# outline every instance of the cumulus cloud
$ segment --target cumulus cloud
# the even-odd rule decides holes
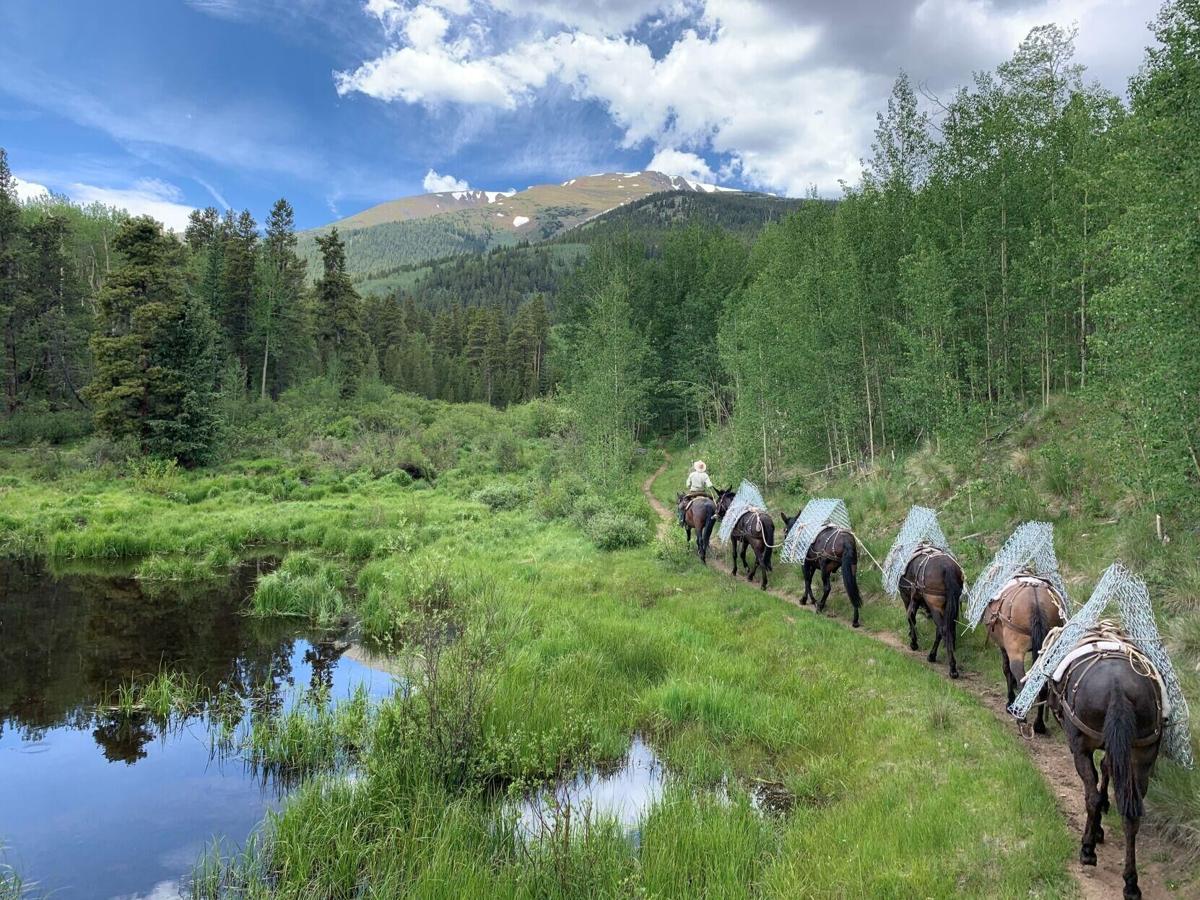
[[[1032,26],[1050,21],[1080,24],[1080,59],[1098,57],[1105,86],[1119,90],[1123,84],[1108,68],[1129,74],[1141,58],[1146,10],[1137,0],[900,0],[882,5],[874,0],[665,0],[649,3],[632,0],[453,0],[414,6],[394,0],[367,0],[366,10],[383,24],[389,46],[353,70],[334,74],[338,92],[435,107],[447,103],[512,110],[529,103],[554,81],[578,101],[599,104],[620,130],[625,149],[648,148],[653,168],[686,168],[689,177],[713,178],[705,157],[720,159],[722,175],[735,176],[750,186],[799,194],[814,183],[826,195],[858,180],[861,157],[868,156],[875,113],[884,106],[893,77],[902,68],[932,92],[948,94],[975,70],[991,68],[1009,55]],[[666,40],[638,39],[653,16],[654,32],[666,21],[675,25]]]
[[[18,200],[23,201],[35,199],[49,195],[49,189],[45,186],[39,183],[25,180],[14,175],[16,193]]]
[[[130,187],[124,188],[104,187],[77,182],[69,185],[66,192],[74,200],[83,204],[98,203],[124,209],[134,215],[148,215],[163,223],[168,228],[181,234],[186,227],[188,216],[195,208],[183,202],[182,192],[176,186],[158,179],[140,179]]]
[[[692,180],[704,182],[713,182],[718,178],[706,161],[696,154],[675,149],[664,149],[657,152],[649,162],[647,169],[669,175],[680,176]]]
[[[441,175],[431,168],[427,172],[422,183],[425,191],[429,193],[440,193],[470,190],[470,186],[466,180],[458,179],[449,174]]]

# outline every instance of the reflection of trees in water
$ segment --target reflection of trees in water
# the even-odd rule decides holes
[[[105,748],[118,738],[107,715],[96,710],[110,703],[119,685],[145,681],[161,671],[180,673],[199,683],[203,696],[228,693],[259,698],[264,713],[282,708],[285,690],[295,682],[290,664],[295,643],[290,624],[253,621],[242,614],[245,597],[251,593],[259,573],[273,567],[272,560],[240,566],[225,582],[156,589],[151,597],[140,581],[123,575],[70,574],[56,579],[38,565],[23,561],[0,561],[0,615],[5,635],[0,642],[0,722],[31,738],[52,727],[94,729]],[[329,649],[316,652],[313,667],[327,683],[338,655]],[[153,728],[153,723],[142,723],[140,729]]]
[[[303,660],[311,666],[310,690],[318,691],[323,690],[328,694],[332,694],[333,684],[333,672],[338,662],[349,647],[349,643],[330,638],[323,638],[313,643],[305,652]]]
[[[101,748],[106,759],[111,762],[122,761],[130,765],[147,756],[145,746],[159,735],[161,726],[153,722],[150,717],[143,714],[124,715],[117,713],[97,715],[93,735],[97,744]]]

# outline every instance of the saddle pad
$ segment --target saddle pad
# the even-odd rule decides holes
[[[1080,658],[1107,651],[1124,652],[1127,645],[1119,641],[1104,640],[1083,643],[1070,650],[1057,667],[1050,679],[1056,683],[1060,682],[1071,663]],[[1151,666],[1151,670],[1155,681],[1159,689],[1162,706],[1162,713],[1164,720],[1169,719],[1171,708],[1167,692],[1157,669]]]

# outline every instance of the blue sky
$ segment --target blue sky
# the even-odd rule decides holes
[[[300,227],[312,227],[397,196],[461,186],[505,190],[602,171],[653,168],[732,186],[800,195],[810,184],[833,196],[842,180],[854,181],[891,81],[901,68],[939,97],[1008,56],[1031,26],[1051,21],[1078,26],[1078,55],[1093,77],[1118,93],[1141,60],[1156,2],[1149,0],[741,0],[106,0],[5,0],[0,7],[0,141],[27,193],[44,186],[80,200],[112,202],[178,224],[194,206],[247,207],[260,219],[279,195],[292,200]]]

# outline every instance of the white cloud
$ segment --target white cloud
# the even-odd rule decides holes
[[[944,95],[970,80],[971,70],[991,68],[1009,56],[1031,27],[1045,22],[1080,23],[1080,62],[1099,61],[1105,85],[1119,88],[1108,61],[1118,57],[1126,75],[1136,68],[1144,41],[1145,0],[898,0],[884,11],[868,0],[816,0],[802,5],[786,0],[503,0],[473,5],[454,0],[453,21],[429,6],[406,7],[394,0],[368,0],[367,9],[384,21],[392,46],[352,71],[335,73],[337,92],[431,106],[448,103],[512,110],[530,101],[553,80],[567,87],[577,100],[600,103],[620,130],[625,148],[648,146],[654,156],[650,168],[672,168],[687,176],[713,180],[713,172],[700,154],[720,157],[722,177],[736,176],[749,186],[800,195],[813,183],[825,194],[837,194],[840,182],[857,183],[861,159],[868,155],[876,111],[884,107],[895,72],[905,67],[914,81]],[[688,23],[667,47],[642,44],[629,30],[651,15]],[[521,25],[529,17],[552,25],[538,29]],[[530,34],[524,41],[503,43],[505,35]]]
[[[703,158],[693,153],[680,151],[672,148],[660,150],[654,155],[647,166],[647,170],[660,172],[669,175],[681,176],[690,180],[705,182],[714,182],[718,177]]]
[[[47,187],[39,183],[25,180],[14,175],[16,193],[18,200],[23,201],[35,199],[46,196],[50,193]]]
[[[431,168],[426,174],[423,181],[423,187],[427,193],[439,193],[471,190],[467,180],[458,179],[449,174],[441,175]]]
[[[130,188],[114,188],[78,183],[69,184],[67,194],[76,201],[83,204],[98,203],[125,209],[133,215],[149,215],[178,233],[182,233],[186,227],[188,217],[194,208],[182,202],[182,194],[176,186],[157,179],[140,179]]]

